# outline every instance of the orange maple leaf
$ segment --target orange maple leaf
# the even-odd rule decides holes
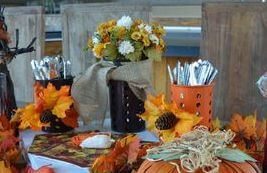
[[[62,119],[62,122],[66,125],[70,127],[74,128],[78,127],[78,120],[77,122],[78,118],[78,114],[76,110],[75,110],[73,107],[69,109],[65,111],[66,115],[66,117]]]
[[[113,150],[109,153],[101,156],[96,159],[92,167],[92,172],[95,173],[115,173],[128,163],[132,163],[135,162],[138,156],[139,149],[140,145],[140,139],[135,135],[129,135],[117,141]]]
[[[53,108],[52,111],[53,114],[60,118],[65,118],[66,116],[66,109],[67,111],[74,102],[73,99],[69,96],[61,96],[56,102],[56,103]]]
[[[55,87],[56,86],[53,86],[50,82],[47,87],[42,90],[44,91],[40,92],[39,96],[43,103],[43,107],[45,111],[47,109],[52,109],[55,105],[57,102],[59,98],[59,94]]]
[[[8,119],[7,120],[7,116],[3,115],[1,115],[0,118],[0,125],[1,129],[0,130],[7,130],[11,128],[11,126]]]
[[[0,173],[12,173],[12,171],[10,167],[7,167],[4,161],[0,161]]]
[[[19,116],[20,122],[19,128],[21,129],[25,129],[29,127],[33,129],[34,130],[40,130],[43,125],[40,121],[40,114],[36,109],[34,104],[29,104],[24,109],[20,109],[15,113]]]
[[[62,96],[69,96],[70,92],[69,94],[70,90],[70,86],[62,86],[58,92],[59,92],[59,97]]]
[[[229,128],[233,131],[238,135],[243,137],[249,140],[256,137],[256,115],[251,115],[244,117],[241,115],[236,113],[232,115],[230,122]]]

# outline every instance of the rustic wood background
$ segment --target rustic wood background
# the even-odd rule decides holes
[[[34,37],[38,37],[34,45],[36,50],[35,52],[19,55],[9,65],[9,69],[14,83],[16,99],[19,102],[31,102],[33,99],[33,79],[32,70],[29,62],[33,59],[40,59],[42,56],[44,48],[43,49],[44,43],[44,28],[43,7],[14,7],[6,8],[5,11],[6,21],[11,38],[13,42],[10,44],[10,48],[15,46],[15,30],[19,28],[19,47],[26,47]]]
[[[218,68],[219,72],[216,82],[215,97],[215,109],[214,116],[217,116],[223,119],[229,119],[232,113],[237,112],[244,114],[249,114],[257,110],[260,117],[266,117],[267,109],[267,99],[264,99],[259,93],[255,83],[261,74],[262,75],[267,69],[267,4],[263,3],[207,3],[203,4],[202,15],[202,36],[201,53],[202,57],[208,58]]]
[[[140,6],[126,5],[115,3],[106,3],[96,4],[92,3],[90,4],[79,4],[65,5],[61,6],[62,20],[63,25],[62,29],[63,37],[63,55],[71,60],[72,64],[72,69],[73,75],[78,75],[83,73],[89,66],[95,62],[94,56],[89,52],[82,51],[87,46],[88,37],[91,36],[95,32],[98,25],[102,22],[104,22],[110,19],[118,19],[124,15],[128,15],[134,18],[140,18],[148,22],[150,9],[148,6]]]
[[[162,57],[162,60],[159,62],[153,62],[153,71],[152,76],[153,74],[153,81],[152,79],[154,90],[155,88],[156,93],[164,93],[166,96],[166,100],[171,101],[171,95],[170,86],[171,84],[168,72],[167,65],[170,65],[171,69],[175,67],[178,61],[183,62],[181,63],[188,62],[192,62],[198,59],[196,58],[198,57],[188,57],[177,56],[173,57]],[[163,26],[201,26],[201,16],[197,17],[186,18],[178,16],[166,17],[156,17],[150,16],[150,21],[159,23]]]

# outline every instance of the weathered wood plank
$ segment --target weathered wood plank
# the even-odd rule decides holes
[[[43,15],[43,11],[42,7],[11,7],[5,9],[6,21],[11,38],[13,42],[10,45],[10,47],[14,47],[16,38],[15,37],[15,30],[19,28],[19,47],[26,47],[34,37],[37,37],[36,43],[34,45],[36,51],[31,53],[19,55],[9,64],[9,68],[14,84],[16,100],[19,102],[31,102],[33,99],[33,77],[30,62],[33,59],[39,59],[42,57],[44,49],[43,50],[44,42],[44,28]]]
[[[95,59],[92,54],[88,52],[84,52],[83,49],[87,44],[88,37],[91,36],[96,29],[99,24],[113,18],[118,19],[124,15],[128,15],[134,18],[141,18],[148,22],[150,9],[148,6],[132,6],[114,3],[104,3],[98,4],[92,3],[90,4],[81,4],[63,5],[61,9],[62,14],[63,32],[63,55],[68,58],[72,61],[73,74],[76,75],[83,73],[91,64],[95,62]]]
[[[215,97],[215,111],[214,115],[216,115],[223,119],[228,119],[232,113],[237,112],[245,114],[253,113],[256,109],[259,113],[259,115],[263,117],[267,115],[267,100],[260,95],[255,84],[260,75],[267,71],[267,51],[266,47],[267,43],[267,5],[264,3],[207,3],[203,5],[202,18],[202,34],[201,55],[211,60],[219,70],[219,74],[216,82]]]

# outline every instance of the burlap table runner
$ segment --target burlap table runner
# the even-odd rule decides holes
[[[80,76],[74,83],[72,87],[72,95],[75,100],[75,107],[77,110],[85,125],[90,125],[91,128],[96,129],[102,129],[105,118],[108,118],[109,104],[109,96],[108,83],[109,79],[126,81],[132,90],[138,98],[144,101],[147,93],[152,93],[153,91],[151,83],[152,73],[152,64],[150,60],[144,60],[146,61],[136,62],[123,63],[123,66],[117,67],[111,62],[105,61],[101,61],[92,65],[92,66],[88,68],[84,75]]]

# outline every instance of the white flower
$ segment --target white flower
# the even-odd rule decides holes
[[[144,28],[150,35],[152,32],[152,27],[148,25],[147,24]]]
[[[130,18],[132,17],[126,16],[122,16],[121,19],[120,18],[117,22],[117,26],[122,26],[126,28],[126,29],[130,29],[133,23],[132,19]]]
[[[150,33],[149,38],[151,41],[153,43],[157,45],[159,45],[159,39],[155,34],[151,34]]]
[[[118,52],[125,56],[126,55],[130,53],[134,52],[135,49],[134,48],[130,42],[128,41],[122,41],[119,46],[118,50],[120,51]]]
[[[98,32],[94,32],[94,36],[93,34],[92,39],[93,44],[97,44],[100,43],[100,38],[99,40],[100,36]]]

